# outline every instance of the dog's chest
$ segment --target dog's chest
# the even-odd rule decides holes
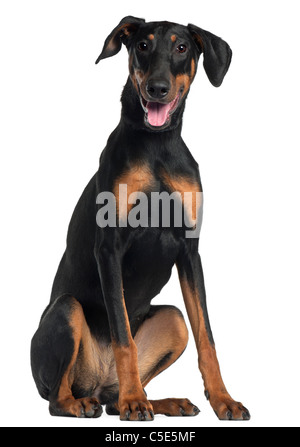
[[[179,174],[173,173],[161,167],[158,172],[154,172],[147,163],[135,165],[129,169],[125,171],[115,179],[113,192],[116,199],[116,209],[119,219],[123,220],[127,219],[128,215],[137,202],[141,203],[147,199],[148,204],[148,198],[152,204],[157,199],[165,200],[166,203],[178,199],[182,205],[189,220],[195,220],[200,207],[202,207],[202,193],[200,183],[183,172]]]

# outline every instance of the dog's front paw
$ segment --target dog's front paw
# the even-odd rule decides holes
[[[246,408],[239,402],[233,400],[228,393],[221,393],[214,395],[210,395],[206,390],[205,394],[217,416],[221,420],[250,420],[250,414],[247,408]]]
[[[153,421],[154,417],[153,407],[149,401],[145,399],[141,400],[134,400],[126,399],[122,401],[119,401],[120,420],[127,421]]]

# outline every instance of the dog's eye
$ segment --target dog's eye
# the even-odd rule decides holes
[[[176,49],[178,53],[185,53],[187,49],[186,45],[182,44],[180,45],[179,45]]]
[[[139,51],[143,51],[142,52],[147,50],[148,48],[148,47],[147,43],[143,42],[140,42],[137,47]]]

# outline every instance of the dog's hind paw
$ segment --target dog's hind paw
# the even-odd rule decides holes
[[[163,414],[167,416],[194,416],[198,415],[200,411],[197,406],[196,406],[188,399],[182,398],[184,399],[168,398],[170,399],[152,400],[150,401],[153,407],[155,414]]]
[[[103,411],[101,406],[98,400],[93,398],[70,399],[72,398],[61,401],[50,402],[49,411],[52,416],[62,416],[84,418],[96,418],[100,417]]]

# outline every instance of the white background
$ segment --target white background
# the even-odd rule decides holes
[[[296,1],[257,0],[165,1],[76,1],[76,0],[1,1],[0,12],[0,54],[1,234],[1,310],[0,314],[1,368],[0,425],[11,426],[133,427],[135,423],[121,423],[118,418],[104,415],[98,420],[82,420],[50,417],[47,402],[39,397],[31,375],[29,357],[30,340],[37,327],[41,314],[48,302],[53,278],[64,248],[68,223],[74,207],[84,187],[97,169],[99,156],[120,117],[120,95],[127,76],[127,56],[125,48],[115,57],[94,65],[106,37],[123,17],[130,14],[148,20],[168,20],[184,24],[193,23],[222,37],[233,49],[232,64],[222,86],[217,90],[208,81],[201,64],[189,96],[184,117],[183,137],[200,166],[205,198],[205,210],[200,246],[206,281],[209,313],[224,381],[232,397],[243,402],[252,414],[251,422],[219,422],[204,396],[202,380],[197,368],[197,355],[191,335],[188,348],[179,361],[147,386],[148,398],[189,397],[202,411],[196,418],[168,418],[158,415],[153,423],[137,423],[153,427],[201,426],[208,427],[299,426],[299,232],[300,228],[299,207],[299,16]],[[172,303],[184,309],[175,269],[172,279],[154,303]]]

